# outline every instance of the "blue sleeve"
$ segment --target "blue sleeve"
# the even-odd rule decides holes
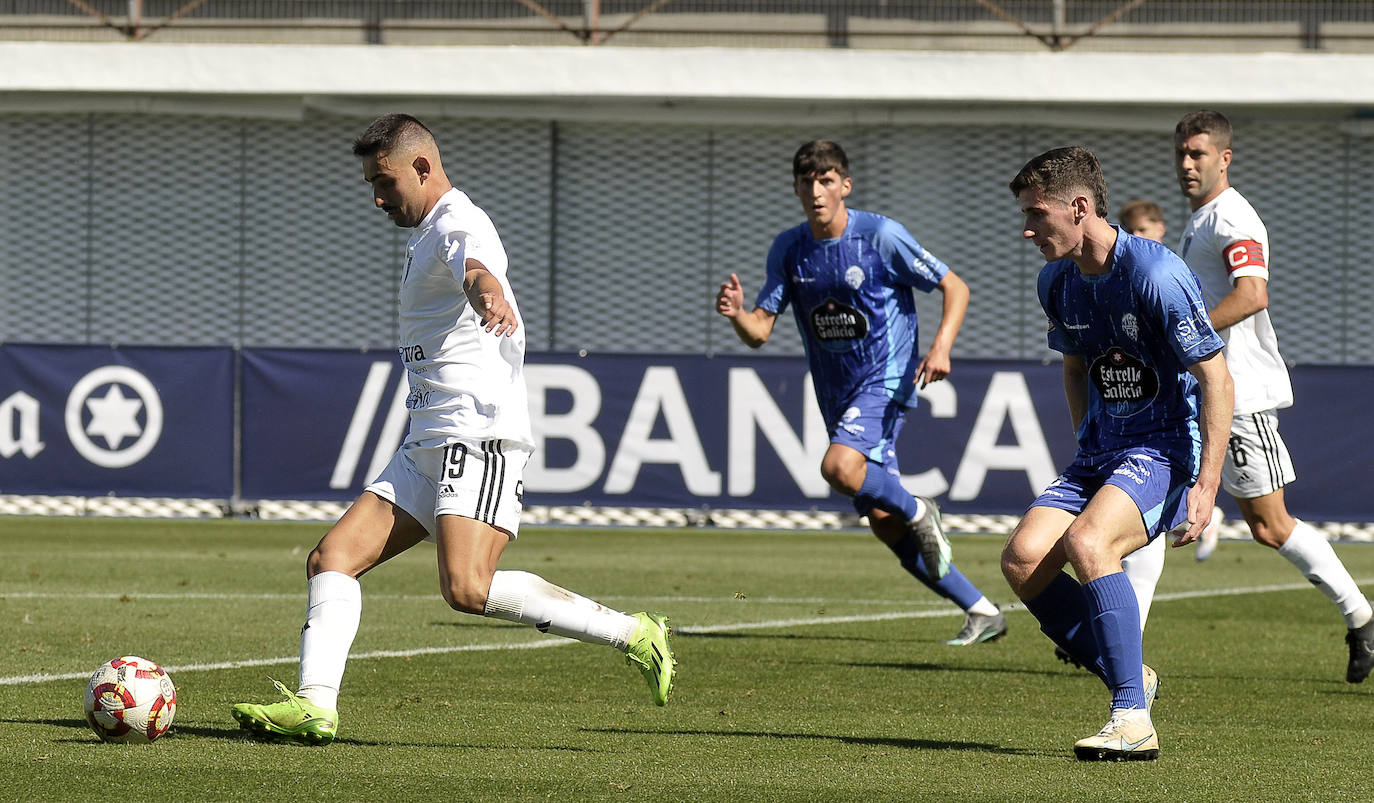
[[[1038,276],[1037,291],[1041,305],[1047,316],[1047,344],[1050,349],[1064,354],[1077,355],[1082,354],[1082,349],[1073,339],[1069,330],[1064,326],[1053,300],[1053,287],[1055,278],[1058,274],[1047,264]]]
[[[790,248],[793,238],[789,236],[790,232],[785,232],[775,238],[767,256],[765,280],[756,299],[755,306],[776,314],[782,313],[788,305],[786,274]]]
[[[1137,282],[1137,289],[1145,309],[1153,314],[1170,346],[1183,365],[1190,366],[1222,349],[1225,343],[1211,325],[1199,281],[1182,260],[1172,256],[1153,266],[1151,270],[1139,273],[1146,280]]]
[[[883,261],[888,267],[898,284],[910,286],[927,293],[932,292],[949,271],[948,266],[932,254],[926,252],[903,225],[889,219],[884,219],[876,232],[875,244]]]

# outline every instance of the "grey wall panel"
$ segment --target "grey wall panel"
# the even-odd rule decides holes
[[[91,119],[83,115],[0,115],[0,140],[8,144],[15,157],[6,161],[6,190],[0,193],[0,340],[24,340],[54,342],[83,342],[87,334],[87,242],[90,220],[86,209],[91,171],[88,149]]]
[[[854,184],[850,205],[898,219],[969,283],[975,295],[954,356],[1044,357],[1044,323],[1033,289],[1042,260],[1019,236],[1022,219],[1006,184],[1026,159],[1050,147],[1079,143],[1097,152],[1109,181],[1112,220],[1125,200],[1142,196],[1162,204],[1173,245],[1189,213],[1174,180],[1171,130],[1145,131],[1106,119],[1088,128],[1017,125],[696,125],[443,119],[431,120],[452,179],[491,215],[504,239],[532,350],[740,353],[747,350],[711,307],[717,285],[732,271],[740,274],[750,306],[761,285],[767,248],[779,232],[804,220],[790,185],[790,159],[798,144],[813,137],[837,139],[850,153]],[[395,282],[406,235],[375,210],[349,144],[369,120],[313,113],[298,121],[121,114],[40,114],[0,113],[0,133],[32,150],[9,167],[15,191],[0,195],[0,336],[6,340],[349,347],[395,345]],[[1374,362],[1374,326],[1363,313],[1374,301],[1357,237],[1374,214],[1374,139],[1343,130],[1339,121],[1239,116],[1233,181],[1264,216],[1273,246],[1271,309],[1286,357],[1301,362]],[[799,354],[800,341],[790,312],[780,319],[764,354]],[[941,297],[918,295],[924,349],[939,319]]]
[[[134,115],[103,115],[98,117],[92,133],[91,250],[91,339],[98,342],[207,344],[231,341],[235,335],[234,318],[225,313],[234,309],[239,279],[238,125],[220,119]]]
[[[244,266],[243,345],[306,347],[323,346],[394,347],[396,330],[395,289],[408,232],[396,228],[374,205],[358,159],[351,154],[351,141],[366,127],[367,120],[324,118],[306,124],[253,121],[242,125],[243,170],[238,175],[243,204],[242,250]]]
[[[538,350],[552,349],[551,298],[552,149],[552,125],[546,122],[435,120],[430,126],[440,142],[445,168],[450,180],[487,212],[495,224],[510,262],[509,276],[525,323],[528,348]]]
[[[700,350],[705,340],[703,261],[707,252],[709,224],[709,140],[705,129],[661,126],[612,126],[577,124],[558,127],[558,189],[555,231],[554,293],[556,297],[554,339],[556,348],[640,352]]]

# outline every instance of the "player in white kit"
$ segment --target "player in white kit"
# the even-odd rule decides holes
[[[1225,355],[1236,385],[1234,415],[1222,478],[1224,489],[1234,497],[1255,540],[1275,549],[1292,563],[1337,606],[1346,621],[1349,652],[1346,681],[1361,683],[1374,667],[1374,610],[1327,541],[1314,527],[1291,516],[1284,501],[1284,486],[1296,480],[1291,458],[1278,431],[1277,409],[1291,406],[1293,398],[1288,374],[1267,309],[1270,254],[1266,228],[1249,202],[1229,184],[1228,169],[1232,159],[1232,126],[1220,112],[1203,110],[1185,114],[1175,129],[1175,164],[1182,192],[1188,200],[1193,213],[1180,239],[1179,253],[1200,280],[1214,327],[1226,342]]]
[[[413,116],[389,115],[376,119],[353,145],[377,205],[399,227],[412,229],[398,295],[400,352],[409,380],[410,429],[398,453],[309,554],[307,613],[300,643],[299,687],[295,693],[277,683],[286,700],[269,705],[237,704],[232,713],[244,728],[268,739],[327,745],[338,734],[337,698],[348,654],[361,617],[360,575],[425,539],[436,543],[441,594],[454,610],[528,624],[544,632],[617,648],[646,676],[655,703],[663,706],[671,690],[675,667],[666,618],[659,614],[623,614],[522,571],[497,571],[496,564],[505,546],[517,536],[523,497],[522,471],[533,447],[523,369],[525,338],[519,311],[507,277],[507,257],[490,218],[447,180],[432,133]]]

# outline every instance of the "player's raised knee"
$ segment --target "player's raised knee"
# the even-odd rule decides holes
[[[487,585],[481,585],[466,577],[449,577],[446,582],[441,582],[441,594],[448,605],[453,609],[460,612],[476,614],[482,614],[485,609],[487,598]]]

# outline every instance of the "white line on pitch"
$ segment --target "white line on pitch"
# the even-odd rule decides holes
[[[745,631],[750,630],[956,616],[963,613],[957,609],[944,608],[937,610],[905,611],[869,614],[782,619],[764,621],[676,627],[675,631],[686,635]],[[488,651],[538,649],[578,643],[570,639],[548,638],[529,642],[463,645],[395,650],[382,650],[350,655],[350,660],[359,660]],[[1173,592],[1156,595],[1155,602],[1198,598],[1291,591],[1311,588],[1306,582],[1220,589]],[[207,671],[293,664],[298,662],[298,656],[182,665],[164,667],[170,673],[193,671]],[[0,677],[0,686],[20,685],[87,678],[90,672],[57,674],[34,674],[18,676]],[[1025,610],[1020,602],[1002,605],[1004,613]],[[1360,579],[1359,584],[1369,584],[1370,580]]]
[[[305,600],[305,594],[186,592],[125,592],[121,593],[101,592],[0,592],[0,601],[28,599],[64,599],[126,600],[134,602],[141,600],[241,600],[252,601]],[[704,603],[739,602],[771,604],[878,605],[944,605],[941,600],[851,599],[839,599],[822,597],[724,596],[654,596],[596,595],[598,601],[628,601],[674,603]],[[440,601],[438,592],[431,594],[405,594],[365,593],[365,599],[369,601]]]

